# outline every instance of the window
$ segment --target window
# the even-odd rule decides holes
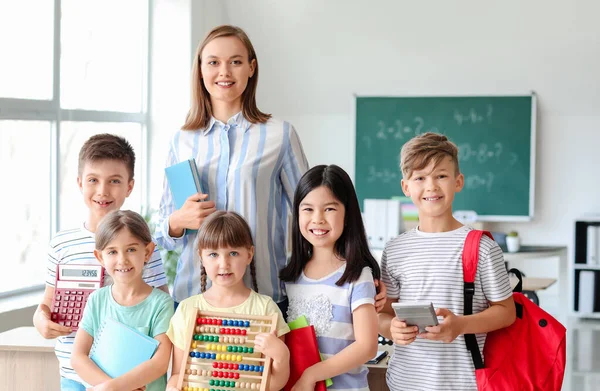
[[[0,297],[44,285],[48,241],[57,230],[78,227],[86,218],[86,209],[77,186],[77,158],[80,147],[90,136],[100,133],[111,133],[123,136],[132,144],[136,153],[135,188],[123,207],[140,212],[145,200],[147,130],[149,18],[147,0],[21,0],[0,3],[0,36],[8,38],[0,40],[0,49],[4,60],[0,62],[0,173],[3,183],[0,199],[3,221],[0,231],[4,269],[11,273],[0,273]]]

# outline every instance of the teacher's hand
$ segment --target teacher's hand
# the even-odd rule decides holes
[[[214,201],[205,201],[209,195],[197,193],[189,197],[181,208],[172,214],[169,219],[169,235],[172,237],[179,237],[183,235],[184,229],[198,229],[207,216],[216,211],[216,206]]]

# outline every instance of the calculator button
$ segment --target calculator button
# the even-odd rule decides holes
[[[79,320],[80,318],[80,316],[78,315],[73,315],[73,319],[75,320]]]
[[[61,300],[61,296],[59,295],[56,296],[56,301],[60,301]]]
[[[69,293],[70,295],[70,291],[65,291],[64,294],[68,295]]]
[[[67,318],[68,320],[72,320],[73,318],[73,316],[72,315],[68,315]]]
[[[79,322],[72,322],[72,326],[75,327],[77,327]]]
[[[82,295],[83,293],[83,291],[77,291],[78,296],[79,295]]]
[[[83,300],[82,296],[78,296],[76,299],[76,301],[82,301]]]
[[[67,308],[62,308],[62,309],[61,313],[66,314],[67,312]]]
[[[81,303],[76,303],[76,307],[79,308],[81,308]]]
[[[70,295],[70,300],[73,301],[75,301],[75,297],[73,294],[71,297]]]
[[[65,324],[65,326],[71,326],[71,322],[70,321],[66,321]]]
[[[72,314],[73,313],[73,309],[69,308],[68,311],[69,314]]]
[[[70,302],[69,305],[69,307],[73,308],[75,305],[75,303],[74,302]]]
[[[54,321],[56,321],[58,317],[58,314],[54,313],[51,314],[51,319]]]
[[[80,314],[80,310],[79,309],[75,309],[74,312],[76,314]]]

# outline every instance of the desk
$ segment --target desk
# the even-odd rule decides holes
[[[45,340],[34,327],[20,327],[0,334],[0,390],[22,390],[55,391],[60,389],[60,378],[58,361],[54,353],[55,340]]]
[[[551,258],[558,258],[557,284],[558,286],[558,306],[557,311],[561,318],[566,319],[568,312],[571,294],[569,287],[569,274],[567,246],[521,246],[518,252],[512,253],[505,251],[507,249],[500,247],[503,249],[505,261],[509,263],[536,259]],[[528,277],[536,277],[534,273],[527,273]],[[543,308],[546,302],[541,302]],[[535,279],[542,283],[541,279]],[[533,279],[529,282],[536,282]]]
[[[389,391],[386,381],[386,377],[387,365],[390,358],[393,353],[394,349],[393,345],[378,345],[378,350],[384,350],[388,351],[388,355],[377,364],[368,364],[366,365],[369,370],[368,377],[368,382],[370,391]]]

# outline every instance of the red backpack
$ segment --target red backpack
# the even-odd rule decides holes
[[[498,390],[507,391],[531,390],[560,391],[563,380],[566,358],[566,328],[558,321],[535,304],[522,294],[522,279],[519,271],[511,268],[511,272],[518,276],[519,282],[513,291],[513,298],[516,306],[517,318],[511,326],[488,333],[483,350],[483,360],[474,334],[465,334],[466,347],[470,351],[476,371],[478,390],[494,391]],[[486,231],[473,230],[468,233],[463,251],[464,297],[464,315],[472,314],[475,275],[477,270],[480,240],[484,234],[493,239],[492,235]]]

